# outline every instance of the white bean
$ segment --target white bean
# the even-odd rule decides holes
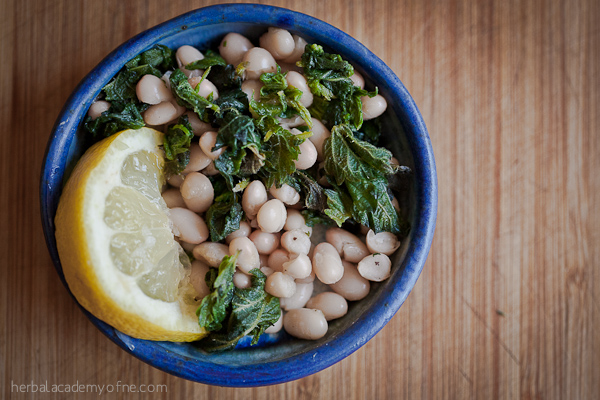
[[[265,330],[265,333],[276,333],[280,331],[283,327],[283,311],[280,310],[280,316],[276,323]]]
[[[143,117],[146,124],[154,126],[162,125],[167,123],[178,117],[178,110],[170,101],[165,101],[155,105],[151,105],[143,114]]]
[[[349,76],[352,81],[354,86],[356,86],[362,89],[364,89],[365,82],[363,77],[355,68],[353,75]]]
[[[311,242],[309,236],[301,229],[293,229],[284,233],[281,238],[281,246],[286,249],[289,253],[302,254],[306,255],[309,253],[311,246]]]
[[[204,153],[197,143],[192,143],[190,147],[190,155],[188,164],[182,172],[184,174],[191,173],[189,172],[199,171],[205,168],[210,164],[212,160]]]
[[[191,252],[195,248],[196,244],[189,243],[181,240],[178,240],[178,241],[180,245],[185,251],[189,251]]]
[[[184,200],[181,194],[181,191],[177,188],[169,188],[162,192],[162,196],[168,208],[181,207],[186,207]]]
[[[308,256],[304,254],[299,254],[294,258],[289,261],[283,263],[283,272],[291,276],[296,279],[302,279],[306,278],[311,274],[312,268],[311,262]]]
[[[208,227],[202,218],[197,214],[190,210],[184,208],[177,207],[170,209],[170,214],[173,225],[174,234],[187,243],[197,244],[204,242],[209,237]]]
[[[200,51],[193,47],[188,45],[185,45],[178,48],[176,52],[176,59],[179,67],[184,67],[193,62],[204,59],[204,55]]]
[[[344,260],[355,263],[360,261],[370,253],[367,247],[358,237],[343,229],[336,227],[332,227],[327,230],[326,235],[326,240],[333,245]]]
[[[295,279],[296,283],[298,284],[303,283],[307,283],[314,282],[316,275],[315,277],[314,269],[312,269],[310,275],[307,276],[307,277],[300,279]],[[310,255],[309,258],[310,260]]]
[[[205,242],[196,246],[193,250],[193,256],[197,259],[203,261],[211,267],[218,267],[222,261],[224,257],[229,255],[229,247],[224,244],[213,242]]]
[[[202,77],[193,77],[187,80],[192,87],[196,90],[199,95],[207,99],[212,92],[213,97],[213,101],[214,100],[218,99],[219,95],[218,91],[215,85],[207,79],[202,79]]]
[[[284,226],[287,216],[287,212],[283,203],[277,199],[272,199],[263,204],[259,210],[257,216],[257,222],[262,231],[272,233],[279,232]]]
[[[314,145],[316,149],[317,153],[317,161],[324,161],[324,143],[327,138],[331,135],[330,131],[322,124],[322,122],[316,119],[312,118],[313,127],[312,128],[313,135],[309,139]]]
[[[289,311],[289,310],[303,308],[307,303],[310,299],[312,295],[314,286],[312,282],[310,283],[303,283],[305,284],[296,283],[296,290],[294,294],[290,297],[280,299],[280,305],[284,310]]]
[[[268,198],[265,186],[260,180],[254,180],[245,188],[242,197],[242,207],[245,213],[248,218],[254,218],[257,214],[260,208],[267,202]]]
[[[304,53],[307,42],[301,37],[297,35],[292,35],[294,42],[294,49],[291,55],[284,59],[283,62],[288,63],[295,65],[296,62],[300,60],[303,53]]]
[[[275,272],[277,272],[265,265],[262,265],[262,258],[261,261],[261,266],[260,270],[264,275],[268,277],[269,276]],[[261,259],[263,255],[261,255]]]
[[[266,49],[259,47],[255,47],[248,50],[244,55],[242,61],[246,63],[246,68],[245,70],[247,79],[259,79],[263,73],[272,72],[276,72],[276,62],[272,55]]]
[[[213,151],[217,138],[217,132],[213,131],[207,131],[201,135],[199,141],[199,145],[202,150],[206,156],[213,160],[217,159],[223,152],[227,147],[222,147],[218,149]]]
[[[211,181],[203,174],[199,172],[192,172],[187,174],[180,188],[183,199],[188,209],[197,213],[205,212],[212,204],[214,197],[214,190]]]
[[[264,267],[268,267],[268,261],[269,255],[265,254],[261,254],[259,253],[261,269]]]
[[[344,268],[340,257],[336,249],[330,244],[326,242],[322,242],[315,247],[312,261],[314,271],[320,281],[326,284],[332,284],[339,281],[342,277],[344,273]]]
[[[183,174],[178,174],[176,175],[171,175],[167,180],[167,181],[169,184],[170,185],[177,188],[180,188],[185,178],[185,175]]]
[[[367,296],[370,290],[370,282],[361,276],[354,264],[345,261],[343,262],[344,270],[343,278],[334,284],[330,285],[331,289],[342,296],[349,301],[355,301],[360,300]]]
[[[283,272],[283,264],[290,260],[290,256],[288,252],[283,249],[275,249],[269,256],[267,264],[269,268],[273,269],[275,271]]]
[[[252,232],[249,236],[250,240],[254,243],[259,253],[259,254],[263,254],[268,255],[275,251],[279,246],[280,241],[279,234],[263,232],[263,231],[259,229]]]
[[[204,175],[208,176],[212,176],[216,175],[220,173],[218,169],[215,166],[214,161],[201,171]]]
[[[294,71],[300,73],[304,72],[302,67],[298,67],[295,63],[288,63],[281,61],[277,62],[281,69],[281,72],[284,73],[291,71]]]
[[[166,71],[161,78],[161,79],[165,84],[166,87],[170,90],[171,90],[170,79],[171,74],[172,76],[173,71]]]
[[[247,38],[240,34],[232,32],[227,34],[222,40],[219,46],[219,53],[224,58],[227,63],[236,66],[241,62],[244,55],[248,50],[254,47],[251,42]]]
[[[348,304],[345,298],[339,294],[332,292],[323,292],[311,298],[306,304],[307,308],[317,309],[322,311],[327,321],[339,318],[345,315],[348,310]]]
[[[300,211],[292,209],[288,209],[286,222],[283,229],[287,230],[300,229],[306,226],[304,217]]]
[[[261,47],[269,51],[276,60],[281,60],[291,56],[295,48],[294,40],[291,34],[286,30],[278,28],[270,27],[267,32],[262,35],[259,40],[259,43]]]
[[[241,221],[238,229],[228,235],[225,239],[226,243],[230,244],[232,240],[238,237],[246,237],[250,236],[251,228],[249,223],[245,221]]]
[[[384,97],[380,95],[377,95],[371,98],[367,96],[361,97],[362,104],[363,120],[369,120],[375,118],[381,115],[385,111],[387,107],[387,103]]]
[[[292,205],[296,204],[300,200],[300,196],[298,192],[292,187],[284,183],[279,189],[274,185],[269,189],[269,193],[275,198],[279,200],[288,205]]]
[[[102,113],[107,111],[109,110],[111,105],[109,102],[102,100],[96,100],[90,107],[88,111],[88,116],[89,116],[94,120],[99,117]]]
[[[188,117],[188,120],[192,128],[193,132],[195,136],[200,136],[205,132],[213,129],[211,125],[199,119],[198,115],[192,111],[188,111],[184,114]]]
[[[239,289],[247,289],[247,288],[251,287],[251,279],[250,275],[247,274],[238,270],[234,273],[233,278],[233,282],[235,287]]]
[[[305,170],[313,166],[317,159],[318,154],[315,145],[309,140],[304,140],[299,146],[300,153],[297,160],[294,160],[295,167],[299,170]]]
[[[296,283],[294,282],[294,278],[286,274],[277,271],[270,275],[267,279],[265,285],[265,291],[270,294],[276,297],[280,298],[284,298],[293,296],[296,290]]]
[[[366,236],[366,243],[368,248],[371,253],[382,253],[388,256],[392,255],[400,246],[400,242],[397,237],[393,233],[389,232],[382,232],[375,234],[373,230],[369,230]]]
[[[313,95],[307,83],[306,79],[303,75],[299,73],[294,71],[287,72],[286,78],[288,85],[292,86],[302,91],[302,95],[300,98],[300,103],[308,108],[312,105],[313,101]]]
[[[380,253],[373,254],[366,257],[358,263],[357,269],[361,276],[366,279],[371,281],[380,282],[386,279],[390,276],[391,266],[391,261],[387,255]]]
[[[323,337],[327,333],[328,325],[324,315],[322,311],[314,309],[302,308],[291,310],[284,315],[283,320],[284,328],[288,334],[301,339],[315,340]]]
[[[262,88],[263,84],[261,81],[253,79],[246,79],[242,84],[241,90],[248,96],[249,101],[253,100],[255,101],[259,101],[261,97],[260,89]]]
[[[173,97],[171,100],[167,100],[175,107],[176,112],[175,117],[172,119],[174,120],[178,118],[186,112],[188,110],[183,106],[179,105],[175,99]]]
[[[136,86],[136,95],[141,102],[153,105],[161,103],[161,102],[170,100],[173,96],[171,92],[160,78],[151,74],[145,74],[138,82]]]
[[[232,240],[229,245],[229,254],[233,255],[240,251],[237,261],[238,268],[245,273],[249,273],[253,268],[260,268],[260,260],[258,252],[253,242],[248,237],[239,237]]]
[[[198,260],[194,260],[191,264],[190,282],[195,290],[197,299],[203,298],[210,293],[210,291],[206,283],[205,278],[206,274],[209,270],[209,266]]]

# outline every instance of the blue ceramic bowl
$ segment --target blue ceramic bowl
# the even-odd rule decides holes
[[[194,45],[203,50],[216,47],[226,33],[236,31],[255,41],[270,26],[284,28],[341,55],[352,63],[365,77],[369,87],[377,86],[388,102],[387,116],[383,119],[384,139],[397,158],[413,169],[412,179],[401,201],[405,214],[411,225],[410,233],[394,256],[392,276],[384,282],[373,285],[368,297],[350,305],[348,315],[332,322],[327,335],[318,341],[305,341],[292,338],[284,333],[263,336],[260,346],[249,348],[247,341],[242,341],[234,351],[208,355],[193,344],[144,341],[126,336],[86,312],[89,319],[106,335],[123,349],[154,367],[187,379],[213,385],[243,387],[276,384],[301,378],[327,368],[351,354],[373,337],[396,313],[417,281],[426,259],[432,240],[437,209],[437,184],[434,157],[425,124],[411,96],[390,68],[355,39],[330,25],[307,15],[272,6],[241,4],[229,4],[203,8],[180,16],[139,34],[116,49],[86,76],[71,95],[58,118],[49,141],[41,177],[41,214],[47,245],[58,273],[66,286],[56,246],[54,218],[62,187],[72,167],[83,152],[84,141],[80,126],[89,106],[105,84],[133,57],[159,43],[174,48],[186,44]]]

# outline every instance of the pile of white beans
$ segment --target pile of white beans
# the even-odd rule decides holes
[[[146,124],[157,127],[174,121],[185,113],[188,117],[194,133],[199,139],[191,144],[189,164],[180,175],[171,176],[162,195],[170,211],[174,233],[184,248],[194,254],[190,279],[200,300],[210,292],[204,278],[210,268],[218,268],[224,256],[239,254],[233,281],[237,288],[251,287],[250,271],[257,267],[267,276],[265,291],[281,300],[282,315],[276,324],[267,329],[266,333],[276,333],[283,327],[290,335],[303,339],[319,339],[327,333],[328,321],[344,316],[348,309],[347,301],[358,301],[369,293],[371,281],[380,282],[390,277],[391,262],[389,256],[401,246],[398,238],[390,232],[375,233],[365,228],[361,233],[363,239],[341,228],[333,227],[327,229],[324,242],[315,244],[311,242],[312,228],[307,226],[301,213],[300,194],[288,185],[266,188],[260,180],[251,181],[243,191],[242,206],[245,216],[238,229],[227,237],[224,243],[208,242],[209,232],[203,216],[214,201],[214,190],[208,176],[218,174],[213,162],[225,149],[213,150],[217,136],[215,128],[199,119],[196,114],[177,104],[170,90],[168,72],[161,78],[146,74],[139,82],[136,89],[139,100],[150,105],[143,115]],[[288,84],[302,90],[301,102],[306,108],[312,104],[313,98],[301,69],[294,65],[300,59],[306,45],[305,40],[282,29],[270,28],[260,38],[260,47],[254,47],[248,39],[237,33],[226,34],[219,47],[220,55],[230,64],[246,63],[242,90],[251,98],[259,99],[262,82],[258,79],[262,73],[275,72],[278,64],[285,73]],[[182,46],[175,52],[179,67],[186,75],[190,84],[204,97],[219,98],[217,88],[207,79],[200,79],[204,71],[184,69],[185,65],[204,58],[201,52],[190,46]],[[304,170],[323,160],[323,143],[331,133],[319,120],[313,119],[312,136],[301,145],[299,158],[295,162],[297,169]],[[381,115],[387,107],[385,98],[379,96],[362,98],[363,117],[367,120]],[[280,124],[296,135],[301,131],[293,128],[306,124],[300,117],[282,120]],[[89,114],[94,119],[111,106],[108,102],[99,100],[90,107]],[[356,86],[364,87],[364,78],[356,70],[351,78]],[[314,295],[316,279],[326,288]]]

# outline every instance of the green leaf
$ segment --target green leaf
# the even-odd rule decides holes
[[[239,203],[238,195],[229,188],[229,184],[222,180],[214,180],[213,186],[216,195],[213,203],[207,211],[205,217],[205,221],[209,229],[211,241],[216,242],[223,240],[227,236],[239,228],[243,215],[242,207]]]
[[[208,50],[204,55],[203,59],[195,61],[185,66],[185,69],[190,70],[194,70],[198,69],[205,70],[210,67],[219,66],[226,66],[227,64],[223,58],[218,54],[210,50]]]
[[[171,89],[176,99],[178,104],[192,110],[204,121],[208,121],[207,109],[215,112],[219,112],[219,107],[215,104],[202,96],[195,91],[189,83],[187,77],[181,70],[177,69],[171,74],[170,79]]]
[[[274,184],[279,187],[288,181],[289,178],[296,170],[294,161],[298,159],[299,153],[299,145],[306,139],[301,135],[294,135],[290,132],[279,125],[277,121],[272,117],[265,117],[259,120],[253,120],[265,137],[263,144],[263,152],[265,156],[265,163],[260,172],[266,187],[269,188]]]
[[[251,287],[247,289],[235,289],[231,305],[231,314],[229,317],[226,331],[219,332],[210,334],[199,343],[204,350],[211,352],[225,350],[234,348],[240,339],[248,334],[253,336],[252,344],[256,344],[261,336],[268,327],[276,323],[281,314],[280,308],[279,299],[268,294],[264,290],[266,277],[259,269],[254,269],[249,272],[252,276],[251,281]]]
[[[347,181],[345,184],[352,199],[352,216],[355,221],[371,228],[375,233],[384,232],[391,232],[397,234],[401,234],[400,225],[400,218],[395,208],[393,207],[392,200],[388,192],[387,180],[383,178],[366,180],[355,182]]]
[[[390,151],[384,148],[374,146],[367,142],[356,139],[352,133],[348,125],[340,125],[334,127],[331,132],[331,136],[327,138],[324,144],[325,168],[326,173],[334,178],[337,184],[340,185],[346,181],[357,181],[374,179],[382,176],[394,174],[396,170],[395,166],[391,164],[391,159],[392,155]]]
[[[234,291],[233,276],[235,272],[237,259],[239,252],[231,256],[225,256],[219,266],[217,277],[209,276],[209,288],[212,292],[204,297],[196,313],[198,317],[199,325],[209,331],[216,331],[221,329],[228,314],[228,310],[234,295]]]
[[[345,221],[352,217],[352,213],[353,207],[351,198],[338,187],[337,190],[327,189],[323,189],[327,197],[327,207],[324,211],[325,214],[334,221],[340,228]]]
[[[176,124],[169,125],[164,136],[163,146],[166,160],[165,167],[167,174],[177,174],[184,170],[189,161],[191,140],[194,137],[192,128],[186,115],[181,116]]]
[[[321,46],[314,44],[306,46],[305,51],[299,64],[303,67],[304,75],[306,76],[308,85],[315,98],[310,109],[312,115],[323,122],[328,128],[342,124],[351,124],[354,130],[360,129],[363,123],[361,96],[375,96],[378,91],[370,92],[355,86],[350,78],[354,72],[352,65],[346,61],[339,55],[326,53]]]
[[[160,77],[169,69],[173,68],[174,64],[174,59],[172,51],[167,47],[162,45],[158,45],[153,48],[142,53],[126,63],[124,68],[102,89],[105,94],[105,100],[110,101],[126,101],[137,100],[136,91],[136,86],[139,80],[146,74],[151,74]]]
[[[327,206],[327,197],[322,186],[320,186],[314,178],[307,173],[300,171],[296,171],[293,176],[293,178],[298,184],[300,190],[299,191],[302,195],[304,199],[304,204],[307,209],[320,211],[324,211]]]
[[[126,129],[138,129],[146,125],[140,112],[145,111],[149,106],[142,103],[114,101],[108,110],[94,120],[87,116],[84,126],[86,130],[92,134],[94,138],[98,140],[104,137],[107,137],[113,134]]]
[[[319,224],[328,226],[334,224],[333,220],[327,216],[315,210],[302,210],[301,213],[305,220],[305,224],[310,227],[314,227],[314,226]]]
[[[277,72],[271,73],[265,73],[261,75],[260,79],[264,84],[260,91],[261,97],[259,101],[252,100],[250,103],[250,108],[253,115],[257,117],[263,117],[267,116],[283,118],[290,118],[298,114],[310,128],[312,125],[312,120],[309,111],[300,102],[302,91],[294,87],[288,85],[286,78],[286,74],[281,73],[279,65]]]

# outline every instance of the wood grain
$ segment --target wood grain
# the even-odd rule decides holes
[[[156,397],[212,399],[483,399],[600,399],[600,302],[600,141],[600,29],[600,3],[594,0],[566,1],[341,1],[275,1],[267,2],[319,17],[359,39],[393,69],[411,92],[427,123],[437,161],[439,185],[439,215],[434,243],[422,276],[401,310],[373,340],[348,358],[322,372],[294,382],[270,387],[247,389],[220,388],[189,382],[163,373],[131,357],[97,332],[67,295],[53,268],[44,243],[39,214],[38,181],[44,150],[54,121],[72,89],[107,53],[134,34],[191,9],[218,2],[207,1],[10,1],[0,1],[0,118],[5,128],[1,133],[0,264],[0,386],[3,398],[98,398],[96,393],[75,396],[16,393],[14,385],[34,383],[65,384],[165,384],[168,392]],[[142,394],[114,393],[107,398],[149,398]]]

